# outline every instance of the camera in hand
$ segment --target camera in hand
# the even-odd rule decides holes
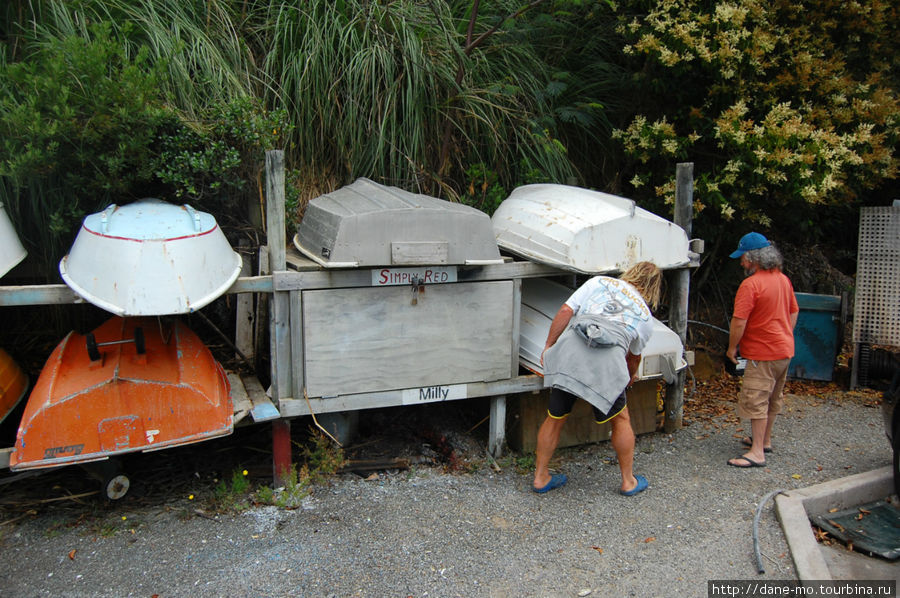
[[[724,357],[725,369],[728,374],[735,376],[743,376],[746,367],[747,360],[737,355],[737,363],[733,362],[726,354]]]

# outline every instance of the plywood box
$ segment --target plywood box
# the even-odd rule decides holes
[[[511,398],[509,408],[508,441],[512,449],[524,453],[535,452],[538,428],[547,416],[547,407],[550,389],[545,389],[537,393],[521,394]],[[590,404],[578,399],[563,429],[558,447],[562,448],[599,442],[609,440],[611,432],[611,423],[596,424]],[[628,393],[628,405],[632,426],[636,434],[644,434],[657,431],[657,400],[662,384],[657,380],[644,380],[636,383]]]
[[[413,296],[409,285],[383,287],[313,290],[302,292],[305,385],[309,396],[321,397],[506,379],[512,375],[514,360],[514,320],[516,295],[513,281],[429,285]]]

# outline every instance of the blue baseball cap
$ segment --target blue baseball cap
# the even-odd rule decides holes
[[[759,249],[770,246],[770,242],[762,234],[755,232],[751,232],[744,235],[740,240],[737,250],[730,254],[730,258],[739,258],[747,251]]]

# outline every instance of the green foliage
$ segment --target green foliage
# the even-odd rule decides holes
[[[280,508],[291,509],[299,508],[302,504],[303,499],[309,496],[311,482],[305,465],[298,474],[296,467],[292,465],[291,469],[286,475],[282,486],[278,488],[263,486],[258,489],[255,494],[255,499],[258,503],[276,506]]]
[[[341,447],[317,429],[311,429],[309,444],[301,448],[301,454],[304,459],[304,467],[312,484],[320,483],[340,470],[346,462]]]
[[[631,75],[621,63],[621,41],[615,31],[617,20],[611,2],[599,2],[595,0],[554,0],[527,14],[527,22],[522,29],[541,61],[547,65],[548,75],[538,97],[547,105],[538,123],[550,131],[565,145],[567,158],[575,167],[579,178],[578,183],[591,187],[608,189],[616,178],[615,157],[622,152],[610,136],[615,126],[616,115],[629,113],[634,109],[623,89],[629,88]]]
[[[900,109],[896,93],[895,61],[888,49],[897,36],[896,11],[889,3],[875,0],[856,3],[826,2],[772,3],[750,0],[713,4],[691,0],[666,0],[654,3],[645,15],[637,12],[642,3],[625,3],[619,30],[626,41],[623,52],[633,58],[632,68],[646,93],[636,104],[636,115],[615,133],[633,162],[631,184],[638,196],[674,200],[674,165],[678,160],[695,162],[695,206],[704,234],[719,227],[741,230],[751,227],[795,233],[830,235],[828,226],[808,226],[809,209],[858,203],[865,193],[896,177],[898,168],[897,146]]]
[[[120,515],[107,515],[91,521],[89,528],[91,534],[95,534],[103,538],[111,538],[121,531],[127,531],[134,533],[144,525],[138,520],[130,519],[126,516]]]
[[[160,141],[159,166],[155,173],[161,182],[171,185],[174,189],[174,196],[190,203],[204,206],[218,214],[236,210],[235,200],[244,196],[248,190],[252,193],[264,167],[266,149],[282,147],[292,128],[283,109],[269,113],[249,99],[238,99],[226,105],[216,105],[203,111],[199,120],[179,126],[171,133],[162,134]]]
[[[289,227],[308,199],[361,176],[455,200],[468,189],[470,165],[482,164],[496,176],[497,188],[510,189],[528,177],[561,182],[575,176],[550,105],[564,96],[563,75],[549,76],[534,47],[535,31],[524,17],[507,18],[523,8],[514,0],[484,4],[473,14],[471,2],[423,3],[405,0],[292,3],[159,0],[44,0],[32,3],[16,2],[0,14],[3,42],[4,132],[14,130],[1,157],[8,163],[0,178],[0,194],[19,220],[34,227],[23,235],[33,254],[45,253],[46,270],[51,273],[85,213],[148,195],[200,204],[219,218],[242,216],[237,203],[256,203],[262,192],[259,176],[265,149],[287,150]],[[564,107],[557,113],[576,127],[585,114]]]
[[[50,258],[55,263],[60,249],[68,244],[83,215],[121,198],[151,178],[158,155],[153,145],[158,130],[173,123],[173,117],[157,96],[157,77],[164,64],[149,65],[146,53],[138,53],[132,60],[125,57],[104,23],[92,26],[87,37],[51,38],[30,47],[29,60],[0,65],[0,200],[4,200],[24,229],[22,236],[57,250]]]
[[[244,510],[249,507],[249,497],[251,485],[247,477],[248,473],[246,470],[237,469],[232,472],[230,483],[226,480],[220,480],[217,484],[214,491],[213,508],[219,511],[227,511]]]
[[[546,85],[541,62],[511,21],[476,47],[467,48],[464,26],[469,18],[470,3],[369,2],[350,0],[340,5],[320,2],[294,6],[278,5],[268,12],[258,30],[270,33],[270,49],[260,61],[269,87],[267,102],[284,102],[296,126],[292,149],[304,168],[344,181],[365,175],[388,183],[455,199],[469,186],[464,172],[473,164],[487,164],[505,187],[520,181],[517,167],[523,157],[531,160],[544,170],[544,180],[563,180],[572,173],[567,157],[547,130],[532,133],[535,116],[543,110],[538,91]],[[511,1],[493,3],[475,16],[475,33],[493,27],[499,14],[508,15],[520,7]]]
[[[459,198],[460,202],[474,207],[490,215],[497,209],[502,201],[508,196],[512,189],[508,189],[502,185],[498,173],[490,169],[484,163],[476,163],[466,169],[466,179],[468,183],[468,187],[463,195]],[[521,158],[517,170],[519,179],[517,185],[545,182],[542,170],[534,165],[529,158]]]
[[[44,528],[43,532],[43,536],[47,539],[52,539],[58,537],[63,534],[67,526],[65,522],[54,520],[48,526]]]
[[[305,497],[309,495],[312,486],[326,482],[328,478],[338,472],[345,463],[342,449],[318,430],[312,429],[308,444],[301,446],[301,455],[304,461],[299,471],[294,465],[283,477],[282,486],[278,488],[261,487],[254,495],[258,503],[275,505],[284,508],[298,508]]]
[[[150,62],[166,64],[159,82],[159,91],[173,109],[187,115],[190,120],[196,119],[198,112],[216,104],[227,104],[236,98],[258,96],[260,81],[254,80],[253,54],[248,44],[252,38],[241,26],[248,17],[248,4],[225,0],[195,1],[167,0],[42,0],[38,2],[23,2],[18,12],[18,23],[27,39],[30,21],[38,23],[48,36],[61,38],[86,35],[87,23],[103,23],[111,28],[112,37],[119,41],[123,54],[130,59],[139,53],[146,53]],[[255,8],[267,3],[255,2],[251,4]]]
[[[3,160],[1,174],[10,178],[14,184],[25,186],[36,177],[57,178],[62,185],[103,196],[124,192],[136,181],[148,180],[154,160],[150,145],[158,127],[170,119],[156,95],[158,68],[148,65],[145,53],[139,53],[133,61],[126,60],[109,34],[109,27],[101,24],[91,28],[91,38],[74,37],[50,41],[26,61],[9,64],[2,71],[2,94],[0,106]]]
[[[190,202],[222,219],[232,217],[244,224],[248,198],[258,204],[266,150],[284,146],[292,131],[284,110],[265,110],[259,102],[240,97],[230,102],[209,97],[185,111],[175,109],[163,92],[173,73],[186,65],[156,56],[151,32],[141,31],[129,20],[123,26],[107,20],[84,28],[74,9],[95,6],[90,2],[69,6],[50,1],[44,7],[52,17],[20,39],[19,53],[22,60],[0,64],[0,200],[6,205],[30,253],[39,258],[48,277],[55,277],[58,262],[71,243],[83,217],[108,205],[154,195],[170,201]],[[105,10],[124,10],[125,4],[104,4]],[[295,191],[288,196],[297,201]]]
[[[523,475],[533,473],[535,465],[535,453],[526,453],[517,455],[513,454],[504,457],[499,464],[503,468],[512,467],[518,474]]]
[[[469,166],[466,170],[466,177],[469,183],[466,193],[460,198],[461,202],[479,209],[489,215],[493,213],[509,193],[499,182],[497,174],[489,169],[482,162]]]
[[[844,216],[896,177],[898,130],[896,8],[886,0],[794,2],[667,0],[551,0],[535,5],[517,0],[436,2],[347,0],[304,3],[158,0],[16,0],[0,11],[0,149],[0,196],[18,221],[33,227],[23,235],[31,250],[55,244],[46,263],[54,267],[84,212],[149,194],[203,204],[219,218],[242,215],[235,206],[258,201],[264,150],[287,150],[289,227],[309,199],[362,176],[420,192],[465,201],[490,213],[510,189],[527,182],[572,182],[636,198],[649,209],[668,218],[676,162],[694,162],[696,230],[714,248],[717,236],[731,236],[752,227],[827,237],[836,228],[808,215],[810,208]]]

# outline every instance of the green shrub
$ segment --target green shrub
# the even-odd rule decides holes
[[[248,497],[251,489],[251,485],[247,477],[248,473],[247,470],[235,469],[232,473],[230,483],[226,480],[221,480],[217,483],[214,494],[214,506],[217,510],[222,511],[241,510],[246,509],[249,505]]]
[[[83,216],[110,203],[123,203],[153,178],[158,158],[157,134],[162,128],[177,126],[177,119],[157,94],[157,83],[162,64],[150,65],[145,51],[127,59],[120,45],[110,35],[108,25],[100,24],[91,27],[89,37],[48,38],[40,44],[31,44],[25,61],[0,65],[0,197],[22,228],[19,234],[53,266],[71,242]]]
[[[159,165],[155,173],[161,182],[171,186],[175,197],[219,213],[233,210],[237,199],[257,197],[257,189],[253,183],[261,184],[266,150],[282,147],[291,130],[285,110],[266,111],[256,102],[249,99],[239,99],[223,105],[216,105],[202,112],[200,121],[181,123],[175,130],[162,135]]]

